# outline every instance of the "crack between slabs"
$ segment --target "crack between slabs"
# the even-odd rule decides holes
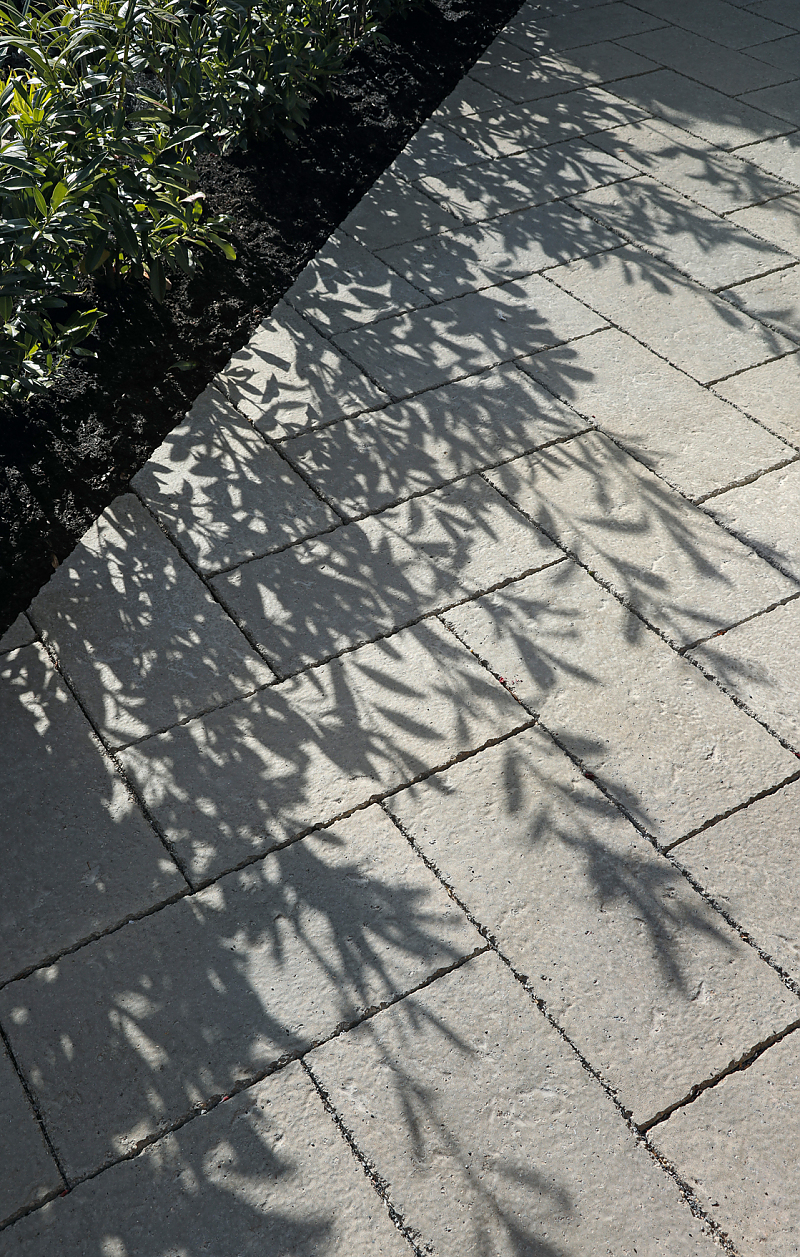
[[[800,454],[793,452],[790,456],[776,463],[758,470],[747,476],[729,483],[722,487],[713,490],[708,493],[689,500],[697,506],[703,506],[707,501],[712,500],[734,489],[740,488],[755,483],[764,476],[789,466],[796,462],[800,459]],[[739,535],[729,529],[734,536]],[[754,549],[754,543],[750,542],[750,546]]]
[[[800,768],[783,780],[776,784],[754,794],[744,802],[718,814],[681,837],[660,848],[664,854],[669,854],[677,847],[713,827],[722,821],[744,810],[754,803],[777,793],[800,778]]]
[[[800,589],[763,607],[759,610],[705,636],[676,649],[679,655],[686,657],[689,651],[693,650],[702,645],[724,636],[745,624],[761,618],[782,606],[788,605],[800,598]],[[796,582],[796,578],[789,577]]]
[[[45,1144],[63,1184],[36,1202],[35,1207],[40,1207],[69,1188],[69,1183],[64,1169],[44,1121],[43,1116],[32,1089],[17,1059],[4,1027],[0,1026],[0,1041],[6,1052],[24,1092]],[[22,1211],[18,1211],[8,1221],[14,1221],[30,1210],[24,1206]],[[1,1231],[6,1224],[0,1225]]]

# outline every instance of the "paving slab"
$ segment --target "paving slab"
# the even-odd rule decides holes
[[[121,758],[196,883],[253,859],[318,824],[324,824],[528,722],[528,716],[510,696],[437,621],[425,621],[272,688],[128,749]]]
[[[27,617],[24,613],[20,613],[6,631],[0,638],[0,655],[27,645],[36,640],[36,633]]]
[[[797,76],[797,69],[793,81],[779,85],[748,93],[743,99],[748,103],[779,118],[784,119],[796,126],[800,124],[800,80]]]
[[[184,879],[125,788],[82,713],[40,646],[30,645],[0,659],[0,706],[4,735],[0,742],[0,778],[3,782],[3,817],[0,823],[0,850],[3,868],[3,893],[0,908],[0,983],[87,939],[155,906],[185,889]]]
[[[650,1139],[679,1169],[711,1216],[721,1225],[744,1257],[753,1257],[768,1252],[775,1257],[796,1257],[799,1239],[796,1205],[800,1176],[795,1152],[800,1108],[800,1055],[797,1032],[771,1048],[744,1071],[733,1074],[651,1132]]]
[[[690,34],[676,25],[659,30],[629,37],[622,41],[625,47],[709,87],[732,96],[754,91],[785,81],[785,72],[768,65],[752,56],[721,45],[715,30],[712,39]]]
[[[754,3],[749,6],[754,14],[767,19],[800,31],[800,15],[794,0],[761,0],[761,3]]]
[[[456,218],[390,169],[375,184],[343,222],[340,229],[370,250],[385,248],[395,244],[432,235],[442,230],[452,229],[459,223]],[[471,118],[479,115],[467,115]]]
[[[464,599],[508,579],[563,559],[563,554],[478,475],[340,529],[320,539],[237,569],[216,581],[218,592],[279,672],[286,675]]]
[[[588,433],[564,444],[517,459],[487,473],[488,478],[550,536],[611,587],[632,607],[679,648],[770,606],[799,590],[798,582],[785,577],[686,500],[601,433]]]
[[[662,185],[650,176],[640,177],[583,194],[570,201],[573,207],[656,255],[712,290],[725,287],[792,264],[791,255]]]
[[[728,216],[731,221],[794,255],[800,258],[800,193],[793,193],[747,209],[736,211]]]
[[[535,53],[542,49],[559,50],[616,39],[642,31],[659,28],[665,25],[663,18],[642,12],[642,7],[634,7],[618,0],[557,16],[531,21],[525,14],[521,20],[513,19],[505,29],[504,36]]]
[[[4,1046],[0,1045],[0,1225],[49,1195],[63,1189],[63,1183],[55,1163],[48,1149],[32,1108]]]
[[[800,581],[800,462],[766,474],[750,484],[746,484],[715,497],[708,504],[707,509],[722,524],[759,552]]]
[[[610,42],[600,42],[565,53],[541,52],[534,54],[498,37],[471,69],[470,77],[515,103],[542,98],[586,86],[591,83],[602,83],[656,68],[652,62],[632,51]],[[770,74],[762,63],[761,71]],[[767,82],[780,81],[773,76]]]
[[[698,1080],[716,1076],[764,1038],[785,1028],[795,1018],[797,1001],[781,980],[691,887],[686,879],[594,788],[541,730],[532,729],[393,797],[387,804],[414,842],[470,912],[489,932],[517,972],[525,975],[555,1021],[610,1086],[638,1126],[684,1099]]]
[[[436,118],[456,117],[502,107],[504,100],[499,95],[467,76],[461,82],[445,99],[432,116]]]
[[[726,294],[736,305],[776,328],[796,342],[800,342],[800,263],[785,270],[778,271],[727,290]]]
[[[630,337],[612,328],[566,346],[553,348],[520,361],[519,366],[628,448],[637,458],[691,498],[701,497],[785,460],[792,452],[785,444]]]
[[[751,620],[689,652],[704,668],[718,678],[724,687],[738,698],[761,720],[800,753],[800,601],[795,600]]]
[[[778,137],[759,143],[748,144],[739,150],[737,155],[792,184],[800,186],[800,131],[794,131],[788,135]]]
[[[488,224],[483,223],[383,251],[380,256],[396,271],[415,284],[433,301],[443,301],[541,270],[557,262],[561,263],[618,246],[621,238],[567,204],[557,202],[506,215]],[[761,244],[761,251],[769,247]]]
[[[797,758],[734,705],[713,682],[708,681],[574,564],[558,565],[443,615],[465,643],[491,667],[598,780],[661,843],[672,843],[773,785],[781,784],[797,773]]]
[[[796,981],[800,980],[800,936],[797,923],[800,916],[800,893],[796,873],[800,851],[800,782],[794,782],[768,797],[760,799],[673,849],[675,858],[773,960]]]
[[[477,470],[574,434],[586,427],[582,418],[510,364],[425,393],[410,401],[396,404],[377,414],[345,422],[305,438],[288,441],[283,448],[290,459],[347,518],[357,518]]]
[[[285,302],[280,302],[271,318],[262,323],[246,346],[235,354],[218,378],[219,383],[236,407],[264,433],[278,438],[332,422],[342,417],[385,404],[387,396]]]
[[[544,348],[589,333],[605,325],[605,320],[537,274],[465,295],[443,303],[339,335],[334,342],[369,374],[378,372],[385,388],[396,400]]]
[[[279,1062],[321,1041],[486,944],[382,811],[374,806],[333,830],[314,835],[82,950],[0,993],[0,1014],[68,1175],[78,1177],[135,1150],[141,1140],[263,1074]]]
[[[608,1099],[495,956],[480,957],[414,997],[382,1013],[356,1031],[309,1054],[308,1062],[358,1143],[387,1184],[390,1196],[425,1251],[508,1257],[526,1252],[547,1257],[596,1257],[599,1253],[698,1256],[714,1252],[713,1242],[643,1146],[633,1138]]]
[[[553,281],[702,383],[707,383],[790,352],[793,342],[734,309],[730,301],[716,295],[632,245],[622,249],[565,265],[547,273]]]
[[[796,34],[788,34],[783,38],[760,44],[748,49],[748,53],[751,58],[756,58],[793,76],[797,75],[797,68],[800,63],[800,33]],[[792,6],[797,13],[796,6]]]
[[[174,429],[130,483],[156,515],[191,562],[204,573],[218,571],[322,531],[339,521],[332,511],[322,503],[261,435],[211,386],[197,400],[185,420]]]
[[[694,0],[671,0],[669,7],[669,21],[675,25],[708,38],[717,43],[730,48],[738,49],[779,37],[786,33],[784,27],[768,18],[724,2],[724,0],[704,0],[701,5]],[[664,11],[662,0],[637,0],[637,7],[654,15],[663,17]]]
[[[115,748],[274,680],[274,675],[181,557],[137,498],[130,494],[121,496],[103,513],[32,603],[31,616],[58,657],[62,669],[109,744]]]
[[[17,1257],[84,1257],[87,1252],[109,1254],[165,1254],[236,1253],[238,1257],[263,1257],[267,1253],[291,1253],[297,1257],[350,1257],[355,1251],[368,1257],[400,1257],[410,1249],[391,1221],[385,1206],[348,1150],[301,1065],[292,1063],[276,1077],[269,1078],[163,1139],[157,1145],[73,1190],[68,1197],[40,1210],[15,1227],[13,1240]]]
[[[428,174],[436,174],[452,169],[471,165],[482,160],[483,154],[470,142],[454,134],[444,121],[429,119],[418,130],[390,167],[391,174],[411,182]]]
[[[796,447],[800,447],[800,357],[795,353],[724,380],[714,386],[714,390],[757,418],[768,428]]]

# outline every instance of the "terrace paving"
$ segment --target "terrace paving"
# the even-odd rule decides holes
[[[0,1251],[3,1257],[272,1257],[431,1254],[441,1257],[798,1257],[800,1241],[800,12],[798,0],[558,0],[524,6],[359,205],[0,642],[3,891],[0,906]]]

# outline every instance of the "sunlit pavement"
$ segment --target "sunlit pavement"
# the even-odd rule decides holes
[[[790,1256],[800,1247],[800,0],[556,1],[554,8],[527,4],[329,241],[263,324],[1,641],[4,806],[0,1023],[0,1253],[24,1257],[251,1257],[428,1253],[449,1257]]]

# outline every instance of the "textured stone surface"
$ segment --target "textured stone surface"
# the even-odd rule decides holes
[[[426,621],[375,644],[366,646],[329,664],[129,749],[122,759],[166,833],[184,857],[196,881],[220,873],[317,824],[323,823],[523,724],[529,719],[523,710],[437,621]]]
[[[625,334],[611,328],[564,347],[548,350],[519,362],[520,367],[594,421],[651,468],[690,497],[701,496],[784,460],[792,452],[779,440]]]
[[[680,648],[770,606],[799,588],[708,518],[705,512],[689,503],[601,433],[590,433],[563,444],[519,459],[488,473],[490,480],[561,545],[618,592],[639,613]]]
[[[586,574],[572,564],[559,565],[443,615],[479,658],[485,659],[545,725],[660,842],[671,843],[771,786],[784,782],[797,772],[797,759],[739,709],[717,687],[648,630]]]
[[[609,4],[598,5],[578,12],[574,11],[550,18],[544,17],[532,28],[512,20],[507,29],[507,36],[535,52],[542,46],[556,50],[608,40],[619,39],[637,32],[661,27],[665,24],[660,14],[651,16],[618,0],[612,0]]]
[[[765,62],[786,72],[790,75],[795,75],[800,61],[800,34],[791,34],[779,39],[756,45],[748,50],[749,55]],[[797,9],[791,0],[791,9],[787,7],[787,14],[783,19],[790,25],[797,27]],[[796,16],[794,22],[789,22],[791,12]]]
[[[731,1075],[649,1134],[656,1147],[677,1166],[705,1207],[727,1233],[744,1257],[758,1257],[768,1251],[772,1257],[795,1257],[800,1241],[796,1205],[800,1182],[800,1167],[796,1154],[800,1105],[800,1057],[796,1032],[760,1056],[746,1071]]]
[[[249,1257],[291,1253],[295,1257],[351,1257],[355,1252],[370,1257],[401,1257],[409,1249],[391,1221],[384,1205],[349,1151],[300,1064],[293,1064],[159,1142],[154,1148],[75,1189],[68,1198],[38,1212],[14,1228],[14,1250],[18,1257],[84,1257],[86,1253],[184,1255],[191,1257],[210,1252]]]
[[[795,193],[769,201],[765,204],[734,212],[729,218],[746,229],[795,255],[800,257],[800,194]]]
[[[714,386],[717,392],[760,420],[768,428],[792,444],[795,448],[800,447],[800,356],[796,353],[724,380]]]
[[[723,149],[731,149],[784,133],[789,129],[787,124],[763,111],[670,70],[661,70],[614,84],[614,91],[646,112],[655,114]],[[780,176],[782,171],[773,171]]]
[[[108,929],[180,892],[186,884],[97,743],[84,716],[39,646],[29,646],[0,659],[0,709],[3,735],[0,739],[0,776],[3,798],[0,826],[0,861],[3,871],[0,907],[0,983],[102,930]]]
[[[160,530],[136,497],[126,494],[107,509],[36,598],[30,608],[34,623],[42,630],[89,713],[112,745],[119,746],[269,682],[274,676]]]
[[[278,1060],[315,1043],[486,944],[381,810],[372,807],[332,830],[319,833],[87,948],[2,993],[0,1006],[13,1046],[31,1083],[67,1172],[77,1176],[132,1150],[138,1141],[206,1101],[259,1076]]]
[[[749,144],[739,152],[739,156],[780,178],[796,185],[800,185],[800,132],[796,131],[785,136],[781,136],[759,143]]]
[[[774,561],[800,581],[800,464],[796,463],[790,466],[765,475],[754,482],[729,491],[711,500],[707,508],[719,521],[764,555]]]
[[[785,334],[796,342],[800,342],[800,264],[798,264],[729,289],[727,295],[739,306]]]
[[[500,108],[504,99],[467,75],[442,103],[431,117],[440,119]]]
[[[671,1183],[627,1130],[614,1107],[495,956],[479,958],[349,1034],[308,1055],[308,1062],[360,1145],[387,1183],[391,1199],[435,1253],[509,1257],[524,1253],[553,1257],[596,1257],[602,1253],[656,1257],[708,1257],[716,1250]]]
[[[579,431],[584,425],[581,418],[511,365],[423,394],[414,400],[389,407],[381,413],[341,424],[312,436],[286,442],[285,452],[347,517],[357,517],[437,485]]]
[[[510,100],[519,103],[581,88],[591,83],[602,83],[656,68],[652,62],[627,49],[610,42],[600,42],[565,53],[541,52],[534,54],[498,37],[472,68],[469,76]],[[769,75],[769,69],[761,64],[761,70]],[[768,82],[776,81],[774,75],[764,80]]]
[[[680,27],[708,38],[717,43],[735,49],[780,37],[785,31],[779,24],[764,17],[726,3],[722,0],[704,0],[701,5],[694,0],[670,0],[669,19]],[[664,9],[661,0],[641,0],[637,7],[663,19]]]
[[[370,250],[385,248],[394,244],[431,235],[442,230],[450,230],[458,225],[458,220],[390,170],[384,174],[341,224],[341,230],[354,238]]]
[[[0,639],[0,654],[28,645],[35,640],[36,634],[25,614],[21,612]]]
[[[12,1063],[4,1047],[0,1044],[0,1224],[44,1197],[62,1188],[62,1181]]]
[[[468,141],[456,135],[438,120],[429,119],[420,128],[392,164],[390,174],[412,181],[428,174],[435,174],[463,166],[468,166],[482,160],[482,154]]]
[[[339,521],[332,511],[323,504],[249,423],[212,387],[200,396],[185,421],[173,430],[131,482],[195,566],[206,573],[216,571],[322,531]]]
[[[548,273],[553,280],[701,382],[709,382],[783,354],[792,347],[792,342],[733,309],[730,303],[682,276],[676,271],[632,246],[613,252],[573,263]]]
[[[278,670],[285,675],[309,663],[323,659],[495,585],[501,581],[563,559],[562,553],[480,477],[473,477],[362,521],[339,529],[328,536],[243,567],[216,582],[220,594]]]
[[[725,688],[740,699],[757,717],[800,752],[800,600],[794,600],[712,639],[690,653],[721,682]]]
[[[786,120],[795,127],[800,125],[800,81],[796,77],[793,81],[749,93],[745,98],[747,102],[764,111]],[[790,129],[785,126],[784,130]]]
[[[712,40],[690,34],[684,29],[675,26],[629,37],[624,40],[625,47],[721,92],[734,96],[779,83],[785,78],[785,74],[750,55],[721,46],[716,31],[712,32]]]
[[[681,874],[641,836],[539,729],[532,729],[391,798],[387,805],[475,919],[487,928],[517,972],[524,973],[554,1019],[608,1083],[638,1125],[682,1100],[698,1080],[715,1076],[754,1045],[792,1022],[797,1001],[778,977],[700,897]]]

